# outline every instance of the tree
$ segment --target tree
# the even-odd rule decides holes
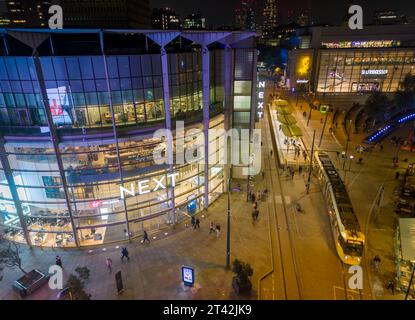
[[[389,112],[392,106],[392,103],[387,96],[379,92],[373,92],[367,99],[364,105],[364,109],[366,114],[369,119],[376,121],[386,121],[389,116]]]
[[[69,289],[71,295],[71,299],[74,300],[89,300],[91,299],[91,295],[85,292],[84,287],[84,281],[83,281],[75,275],[71,274],[68,278],[67,282],[65,286],[65,287]]]
[[[3,239],[0,247],[0,273],[6,268],[17,268],[26,275],[27,273],[22,266],[22,260],[20,256],[20,247],[17,243]],[[1,275],[0,280],[1,281],[3,277]]]
[[[89,279],[90,274],[90,270],[86,267],[77,267],[75,270],[78,275],[78,276],[71,274],[68,278],[65,288],[67,288],[70,293],[71,299],[74,300],[89,300],[91,299],[91,295],[85,292],[84,288],[85,284],[85,281]]]
[[[406,110],[415,106],[415,75],[407,74],[402,82],[400,82],[398,90],[395,92],[394,97],[394,102],[396,106],[399,110]]]

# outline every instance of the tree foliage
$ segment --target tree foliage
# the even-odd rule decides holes
[[[72,297],[72,300],[89,300],[91,299],[91,295],[85,292],[84,287],[84,281],[83,281],[78,277],[72,274],[68,277],[68,278],[67,282],[65,286],[67,289],[68,287]]]
[[[3,272],[5,268],[18,268],[22,273],[27,274],[27,273],[22,266],[22,262],[20,248],[19,244],[14,242],[3,239],[1,239],[0,248],[0,272]],[[0,275],[0,281],[4,278]]]
[[[407,109],[415,107],[415,75],[409,74],[407,74],[404,79],[400,84],[398,89],[395,93],[394,98],[394,102],[396,106],[399,110],[407,110]]]
[[[392,103],[388,97],[384,94],[379,92],[373,92],[367,99],[364,105],[364,109],[366,114],[368,118],[377,121],[386,121],[392,108]]]

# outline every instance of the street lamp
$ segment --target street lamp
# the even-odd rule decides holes
[[[354,157],[352,154],[350,157],[349,169],[347,170],[351,171],[351,167],[352,161],[354,158]]]
[[[352,119],[350,119],[349,122],[350,124],[349,129],[347,133],[347,137],[346,148],[344,155],[345,154],[343,165],[343,171],[345,168],[346,160],[349,144],[350,138],[350,134],[352,123]]]
[[[231,178],[229,178],[228,181],[228,190],[227,216],[227,237],[226,256],[226,269],[229,270],[230,268],[230,209],[230,198],[231,182]]]

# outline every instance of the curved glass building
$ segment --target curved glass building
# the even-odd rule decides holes
[[[8,239],[36,246],[80,247],[127,240],[141,235],[143,230],[152,231],[170,226],[209,206],[225,190],[229,167],[223,164],[207,162],[187,162],[179,164],[157,164],[153,158],[153,150],[168,143],[175,150],[176,142],[174,134],[178,121],[182,122],[186,131],[205,132],[205,158],[221,147],[208,134],[208,129],[252,128],[255,118],[256,59],[255,34],[238,32],[173,32],[146,30],[51,30],[31,29],[22,30],[0,29],[0,230]],[[158,129],[172,129],[173,139],[158,138],[154,134]],[[127,197],[121,197],[120,186],[130,191],[133,186],[144,191]],[[184,150],[191,148],[195,140],[185,138]]]

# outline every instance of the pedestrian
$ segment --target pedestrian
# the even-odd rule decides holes
[[[270,151],[270,155],[272,158],[273,154],[273,150]]]
[[[255,203],[256,199],[256,197],[254,192],[252,192],[251,198],[253,203]]]
[[[336,122],[335,125],[336,128],[338,128],[338,122]]]
[[[257,221],[258,219],[259,214],[259,210],[258,209],[254,209],[252,212],[252,215],[253,223]]]
[[[323,118],[321,118],[320,121],[321,125],[323,122]]]
[[[210,233],[215,232],[214,222],[212,220],[210,223],[210,227],[209,234],[212,234]]]
[[[63,266],[62,261],[60,256],[56,256],[55,261],[56,261],[55,264],[63,269]]]
[[[384,148],[382,144],[380,146],[380,150],[383,151],[383,147]]]
[[[307,159],[307,154],[305,150],[303,152],[304,161],[308,160]]]
[[[252,207],[253,207],[254,210],[257,209],[257,202],[254,202]]]
[[[395,285],[395,283],[393,279],[389,280],[387,287],[387,289],[390,289],[392,294],[394,295]]]
[[[379,256],[377,254],[373,259],[374,265],[377,270],[379,270],[381,260]]]
[[[112,261],[108,256],[106,259],[106,265],[109,272],[110,274],[112,270]]]
[[[200,230],[200,221],[197,217],[195,224],[194,229],[199,228]]]
[[[362,164],[363,159],[360,157],[358,161],[359,164]]]
[[[395,175],[395,179],[398,180],[400,176],[400,173],[397,171]]]
[[[256,197],[258,201],[261,201],[261,193],[259,189],[257,192],[257,197]]]
[[[294,178],[295,172],[294,168],[290,168],[291,179],[293,180]]]
[[[121,252],[122,254],[121,260],[123,261],[124,258],[127,258],[128,262],[130,260],[129,253],[126,247],[123,247]]]
[[[338,151],[336,151],[336,156],[337,160],[339,160],[340,152]]]
[[[216,225],[216,234],[218,238],[220,235],[221,227],[219,223],[217,224]]]
[[[144,245],[146,241],[149,243],[150,243],[150,240],[146,231],[144,229],[143,234],[143,239],[142,241]]]
[[[303,169],[301,165],[299,167],[299,175],[301,176]]]
[[[192,216],[191,221],[192,226],[194,229],[196,221],[194,216]]]

